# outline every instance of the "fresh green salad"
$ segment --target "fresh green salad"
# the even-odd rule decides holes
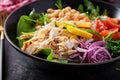
[[[107,8],[106,10],[105,8],[103,12],[100,12],[100,10],[99,6],[94,6],[92,2],[88,0],[84,0],[84,4],[80,4],[77,9],[73,9],[72,7],[68,6],[64,7],[63,3],[62,5],[62,0],[58,0],[55,4],[55,6],[59,9],[54,9],[50,8],[45,11],[47,12],[37,13],[36,14],[35,9],[32,10],[29,15],[22,15],[19,20],[17,27],[17,38],[19,42],[19,46],[22,50],[28,54],[32,55],[49,60],[50,61],[65,63],[97,63],[109,60],[118,56],[120,56],[120,21],[116,18],[112,18],[107,15]]]

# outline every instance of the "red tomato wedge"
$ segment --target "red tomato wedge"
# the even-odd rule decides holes
[[[108,30],[104,30],[100,32],[101,35],[105,37],[109,34],[109,31]]]
[[[100,19],[97,20],[93,22],[93,27],[92,28],[99,32],[104,31],[102,30],[107,30],[108,29],[104,22]]]
[[[112,28],[119,28],[120,30],[120,22],[119,24],[120,21],[119,20],[107,17],[107,19],[105,21],[106,26],[111,29]]]
[[[120,39],[120,32],[118,32],[116,33],[111,36],[112,38],[112,39],[116,40]]]
[[[119,32],[119,28],[112,28],[108,30],[110,31],[108,32],[113,32],[114,33]]]
[[[120,24],[118,24],[119,22],[119,20],[114,18],[109,18],[109,17],[105,20],[97,19],[97,20],[93,22],[93,24],[92,28],[97,31],[104,37],[108,36],[110,33],[117,33],[113,35],[112,38],[115,39],[119,39],[120,37],[119,35],[120,33],[118,33],[120,29]],[[95,35],[92,36],[94,37],[92,38],[101,39],[99,36]]]
[[[93,34],[93,38],[97,40],[102,40],[102,36],[99,36],[95,34]]]

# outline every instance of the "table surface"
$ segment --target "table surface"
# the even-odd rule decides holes
[[[30,60],[28,57],[26,57],[21,54],[20,54],[10,45],[6,39],[5,40],[5,44],[4,42],[5,46],[4,50],[3,71],[3,80],[72,80],[79,79],[86,80],[84,79],[95,80],[120,80],[120,70],[117,70],[118,68],[120,69],[120,61],[116,62],[111,66],[107,69],[99,71],[100,72],[95,72],[91,74],[92,73],[86,73],[86,75],[70,73],[65,74],[61,73],[59,73],[55,74],[46,72],[39,69],[34,66],[34,61],[27,61]],[[111,3],[114,5],[120,7],[119,5],[120,1],[119,0],[115,0],[117,1],[115,3]]]

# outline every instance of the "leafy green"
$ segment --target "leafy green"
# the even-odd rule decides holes
[[[48,48],[46,48],[39,51],[39,52],[34,55],[38,56],[42,57],[42,56],[48,60],[51,61],[53,59],[52,56],[53,52],[52,49]]]
[[[59,9],[62,9],[63,8],[62,1],[63,0],[56,0],[55,6]]]
[[[120,56],[120,40],[114,40],[110,37],[108,37],[107,39],[106,37],[107,44],[107,48],[110,52],[113,58],[114,57]]]
[[[40,23],[41,24],[45,25],[49,22],[51,21],[49,19],[47,13],[42,12],[41,14],[35,12],[35,9],[34,9],[30,12],[29,17],[36,22]]]
[[[30,39],[32,36],[33,38],[33,36],[35,32],[30,32],[28,33],[22,32],[22,34],[19,38],[26,40],[24,39]]]
[[[84,8],[82,4],[81,3],[78,7],[78,11],[82,13],[84,12]]]
[[[23,42],[27,41],[25,40],[24,40],[19,37],[17,37],[19,47],[22,48],[23,44]]]
[[[95,12],[95,8],[92,2],[88,0],[84,0],[84,5],[86,6],[87,10],[90,10],[92,14],[93,13]]]
[[[17,26],[17,35],[18,37],[22,35],[22,32],[27,32],[25,33],[34,32],[36,30],[35,27],[35,25],[34,20],[33,20],[29,17],[25,15],[24,15],[22,16],[21,16]],[[19,43],[19,47],[22,47],[24,41],[25,41],[27,40],[23,40],[19,38],[17,38]]]
[[[102,15],[107,15],[108,13],[107,9],[104,10]]]
[[[98,18],[102,15],[107,15],[107,10],[106,8],[100,16],[100,10],[99,6],[94,6],[94,4],[89,0],[84,0],[84,4],[80,4],[78,7],[78,11],[83,12],[87,13],[86,14],[89,18],[94,20],[94,19]],[[83,8],[83,6],[84,6],[84,7]],[[86,11],[88,12],[85,12]]]
[[[23,17],[22,15],[18,23],[17,28],[17,36],[23,35],[22,34],[22,32],[32,32],[36,30],[35,27],[35,23],[31,20],[33,19],[31,19],[27,16],[24,15]]]
[[[96,11],[95,9],[96,15],[96,16],[100,16],[100,10],[99,6],[96,6]],[[95,13],[94,12],[94,14],[95,14]]]
[[[87,32],[94,34],[100,37],[102,37],[102,36],[99,32],[95,31],[97,30],[87,29]]]
[[[96,7],[96,9],[92,2],[88,0],[84,0],[84,3],[86,7],[88,12],[87,11],[87,15],[88,15],[90,19],[93,19],[97,16],[99,16],[99,6]],[[93,16],[94,16],[94,17],[93,18]]]
[[[38,20],[36,21],[41,22],[39,23],[46,25],[49,21],[50,23],[50,18],[49,20],[47,13],[41,13]]]
[[[48,48],[46,48],[39,51],[39,52],[35,54],[36,56],[40,57],[45,58],[50,61],[63,63],[68,63],[68,60],[64,59],[53,59],[53,53],[52,49]]]
[[[17,37],[20,37],[24,31],[24,33],[28,33],[36,31],[36,27],[35,29],[36,26],[36,23],[39,23],[45,25],[49,22],[51,21],[49,20],[47,14],[46,13],[42,13],[40,14],[35,12],[35,9],[34,9],[30,12],[29,16],[25,15],[21,16],[18,22],[17,27]],[[23,40],[19,38],[17,38],[19,42],[19,46],[22,47],[23,42],[27,40]]]
[[[26,33],[26,32],[22,32],[22,35],[32,35],[36,32],[32,32]]]
[[[29,16],[31,19],[36,20],[39,18],[40,14],[35,12],[35,9],[34,9],[30,12]]]
[[[68,63],[68,60],[64,59],[55,59],[51,61],[63,63]]]

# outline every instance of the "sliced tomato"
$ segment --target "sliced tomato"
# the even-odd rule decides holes
[[[113,32],[114,33],[119,32],[119,28],[112,28],[108,30],[110,31],[108,32]]]
[[[109,28],[119,28],[120,30],[120,24],[119,23],[120,21],[116,19],[113,19],[108,17],[105,21],[106,26]]]
[[[104,30],[100,32],[101,35],[105,37],[109,34],[109,31],[108,30]]]
[[[118,32],[116,33],[111,36],[112,38],[112,39],[116,40],[120,39],[120,32]]]
[[[102,30],[107,30],[108,28],[107,27],[101,19],[99,19],[93,22],[93,29],[94,29],[99,32],[104,31]]]
[[[102,40],[102,36],[99,36],[95,34],[93,34],[93,38],[97,40]]]

